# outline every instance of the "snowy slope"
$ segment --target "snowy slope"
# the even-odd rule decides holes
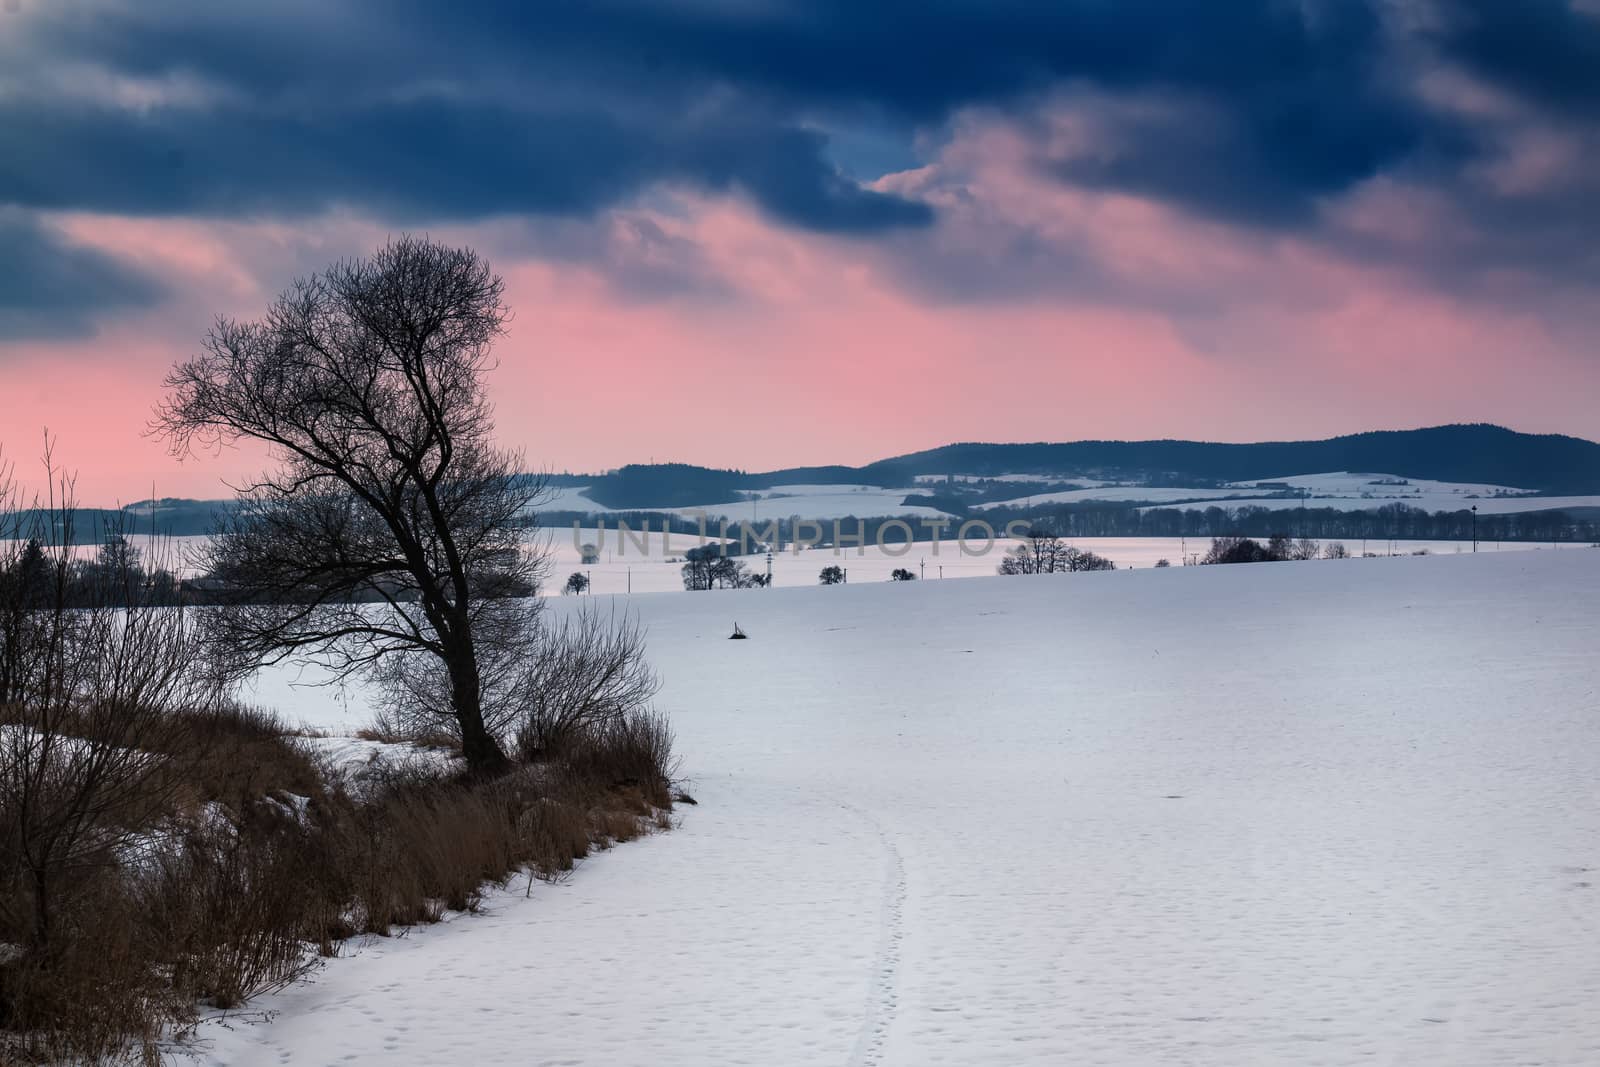
[[[700,806],[683,808],[680,831],[623,847],[583,865],[569,884],[495,897],[488,913],[364,947],[303,984],[251,1006],[274,1020],[202,1026],[200,1058],[213,1063],[934,1065],[1586,1065],[1600,1062],[1600,807],[1600,667],[1592,651],[1600,614],[1600,549],[1115,572],[1066,576],[637,597]],[[312,693],[297,712],[335,726],[358,715]],[[735,615],[752,640],[726,641]]]
[[[974,510],[983,510],[1064,503],[1144,501],[1158,502],[1202,499],[1213,502],[1222,500],[1260,496],[1263,491],[1255,489],[1226,489],[1183,487],[1120,486],[1103,488],[1099,487],[1018,496],[1012,499],[977,505]]]
[[[1255,481],[1235,483],[1240,488],[1253,488],[1264,482],[1270,484],[1285,484],[1295,489],[1305,488],[1314,495],[1394,497],[1417,495],[1476,497],[1530,494],[1531,490],[1490,484],[1446,482],[1378,473],[1342,472],[1284,476]]]
[[[796,516],[808,519],[824,520],[849,517],[910,516],[938,517],[946,513],[927,506],[903,504],[909,490],[860,485],[839,484],[835,485],[783,485],[747,494],[746,499],[737,503],[711,504],[670,510],[691,520],[702,514],[711,520],[754,520],[759,522]]]
[[[593,513],[608,513],[614,510],[591,499],[586,494],[589,486],[547,487],[542,497],[530,510],[535,513],[566,511]]]
[[[1389,504],[1400,504],[1430,512],[1466,510],[1476,506],[1481,515],[1519,514],[1542,511],[1600,507],[1600,496],[1526,496],[1474,497],[1451,493],[1424,493],[1378,497],[1310,495],[1303,503],[1299,498],[1275,498],[1158,505],[1186,509],[1202,509],[1214,506],[1233,508],[1247,506],[1278,510],[1288,510],[1328,508],[1343,511],[1364,511],[1375,510]]]

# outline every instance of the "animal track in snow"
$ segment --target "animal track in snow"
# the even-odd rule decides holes
[[[882,1061],[883,1050],[898,1007],[898,976],[904,932],[904,908],[907,892],[907,883],[903,861],[893,840],[878,821],[869,814],[851,805],[840,805],[870,825],[881,841],[886,857],[886,866],[881,905],[878,946],[873,966],[862,1026],[849,1061],[851,1067],[873,1067]]]

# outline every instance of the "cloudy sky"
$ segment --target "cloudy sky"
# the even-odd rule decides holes
[[[193,351],[215,315],[253,317],[292,279],[407,230],[477,246],[506,278],[515,316],[494,384],[503,436],[546,468],[587,470],[651,458],[748,467],[866,460],[952,441],[1174,436],[1247,441],[1479,419],[1600,438],[1600,1],[1562,0],[508,0],[449,5],[411,0],[0,0],[0,445],[25,465],[47,425],[93,500],[212,494],[259,460],[234,454],[177,464],[142,434],[168,365]]]

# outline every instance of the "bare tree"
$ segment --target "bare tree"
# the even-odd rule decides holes
[[[746,566],[741,562],[728,556],[723,546],[714,544],[701,546],[688,550],[685,554],[681,574],[687,591],[704,591],[716,588],[749,588],[754,584]]]
[[[1292,543],[1289,547],[1287,559],[1301,561],[1318,559],[1321,554],[1321,545],[1316,540],[1308,538],[1300,538]]]
[[[211,613],[211,631],[242,671],[299,654],[316,657],[339,678],[370,670],[397,693],[444,697],[466,761],[475,771],[491,771],[506,763],[485,702],[508,699],[516,690],[511,667],[536,638],[539,602],[530,596],[545,571],[545,554],[528,550],[520,531],[544,487],[522,472],[521,456],[497,448],[482,376],[493,366],[491,348],[508,318],[501,280],[476,253],[403,236],[364,260],[346,261],[294,284],[255,323],[220,319],[197,356],[174,367],[154,428],[179,455],[249,439],[266,443],[279,466],[241,489],[239,506],[214,535],[204,561],[224,591],[225,604]]]
[[[1005,575],[1049,574],[1071,572],[1116,569],[1111,561],[1092,552],[1081,550],[1068,544],[1058,536],[1046,530],[1034,528],[1029,530],[1022,542],[1009,551],[998,567],[998,573]]]
[[[116,866],[157,814],[167,810],[184,780],[168,756],[191,715],[216,706],[220,690],[197,665],[200,639],[184,608],[168,599],[141,599],[158,591],[136,575],[129,546],[118,529],[108,533],[99,565],[85,566],[78,561],[72,481],[53,466],[47,441],[45,457],[49,494],[25,509],[6,469],[0,477],[0,659],[5,665],[0,705],[0,938],[16,939],[28,964],[45,969],[72,943],[92,876]]]

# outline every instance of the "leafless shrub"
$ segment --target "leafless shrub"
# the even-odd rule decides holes
[[[578,739],[600,736],[651,700],[660,684],[644,657],[644,632],[636,619],[603,615],[587,606],[544,634],[526,674],[522,716],[516,727],[515,750],[524,761],[537,761],[561,754]]]
[[[672,754],[673,735],[666,717],[646,708],[634,708],[567,742],[560,763],[572,773],[600,788],[608,790],[637,790],[650,805],[670,809],[672,802],[672,780],[677,768]]]

